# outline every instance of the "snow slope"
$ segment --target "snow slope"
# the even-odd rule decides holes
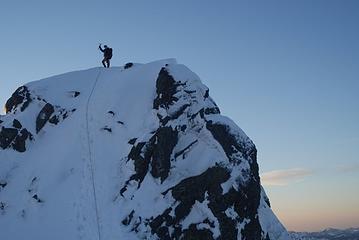
[[[208,88],[202,84],[198,76],[171,58],[146,64],[137,64],[107,69],[96,68],[68,73],[33,82],[19,88],[6,103],[7,114],[0,117],[0,239],[84,239],[88,240],[119,239],[264,239],[279,240],[290,239],[289,235],[270,209],[269,201],[260,185],[255,145],[233,121],[221,115],[219,109],[209,95]]]

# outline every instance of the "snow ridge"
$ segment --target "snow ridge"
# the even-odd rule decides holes
[[[113,67],[109,69],[95,68],[63,74],[27,84],[16,90],[6,104],[7,114],[0,117],[0,239],[83,239],[90,240],[113,239],[242,239],[285,240],[291,238],[270,209],[269,201],[260,185],[255,145],[245,133],[230,119],[221,115],[218,107],[209,94],[209,90],[195,73],[171,58],[146,64],[127,64],[123,67]]]

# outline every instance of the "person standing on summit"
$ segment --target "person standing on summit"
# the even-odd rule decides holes
[[[110,66],[110,60],[112,57],[112,48],[110,48],[106,45],[105,44],[103,49],[101,46],[101,43],[99,46],[100,51],[103,52],[104,56],[104,60],[103,58],[102,63],[105,68],[109,68]]]

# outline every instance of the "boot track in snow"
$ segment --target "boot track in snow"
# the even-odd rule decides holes
[[[100,67],[94,83],[91,91],[86,104],[86,130],[87,134],[88,150],[88,156],[90,163],[91,176],[93,192],[94,197],[95,209],[97,226],[98,236],[98,240],[101,240],[101,232],[100,225],[99,212],[97,200],[96,189],[95,187],[94,160],[92,157],[91,145],[90,140],[89,121],[89,105],[94,91],[101,74],[101,69]]]

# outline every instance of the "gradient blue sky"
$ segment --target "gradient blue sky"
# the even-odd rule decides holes
[[[224,114],[231,118],[256,142],[262,179],[275,211],[283,223],[291,230],[315,230],[327,227],[347,227],[359,225],[359,32],[359,1],[353,0],[249,1],[166,1],[162,0],[144,1],[49,1],[25,1],[13,0],[0,3],[0,101],[2,105],[17,87],[27,82],[70,71],[98,66],[102,57],[96,48],[99,42],[106,43],[114,48],[113,65],[122,65],[129,61],[144,63],[163,58],[175,58],[189,67],[201,77]]]

